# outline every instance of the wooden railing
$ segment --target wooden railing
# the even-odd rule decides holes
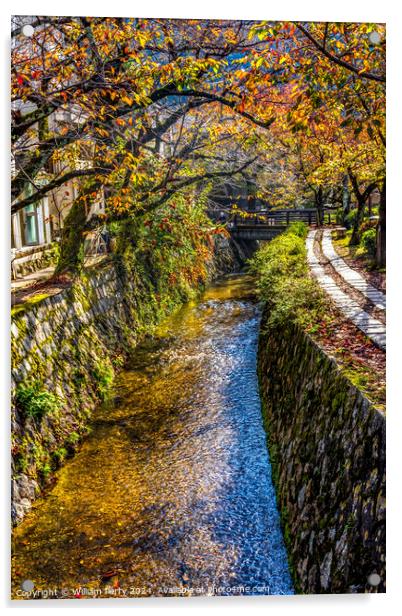
[[[254,215],[249,214],[245,217],[237,215],[230,218],[233,227],[242,226],[269,225],[278,226],[287,226],[293,222],[301,221],[309,225],[317,225],[317,209],[288,209],[286,210],[275,210],[267,212],[258,212]],[[336,218],[334,210],[324,210],[323,215],[323,224],[332,224],[336,223]]]

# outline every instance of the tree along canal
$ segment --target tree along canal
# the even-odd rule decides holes
[[[125,370],[117,376],[113,402],[100,407],[93,417],[92,429],[79,450],[57,473],[57,481],[44,497],[38,500],[13,535],[13,597],[44,596],[129,596],[268,594],[292,594],[293,590],[280,526],[262,420],[256,370],[256,357],[260,311],[253,294],[253,280],[246,275],[231,275],[210,286],[199,301],[188,304],[163,322],[154,336],[140,344]]]

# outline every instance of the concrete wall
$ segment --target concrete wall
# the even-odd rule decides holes
[[[283,329],[261,334],[258,361],[264,420],[267,432],[280,512],[290,561],[296,587],[305,593],[385,592],[385,417],[341,373],[335,362],[303,331],[292,325]],[[375,572],[381,579],[379,586],[374,587],[367,583],[368,577]],[[263,333],[265,317],[261,325]]]

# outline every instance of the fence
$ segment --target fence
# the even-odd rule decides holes
[[[283,210],[275,210],[264,212],[259,212],[254,215],[250,213],[245,217],[237,215],[232,217],[233,226],[244,225],[287,225],[297,221],[304,222],[309,225],[317,225],[317,209],[285,209]],[[323,213],[323,223],[331,225],[336,223],[336,215],[334,211],[326,209]]]

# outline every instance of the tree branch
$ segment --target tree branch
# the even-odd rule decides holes
[[[353,65],[339,58],[339,57],[328,51],[327,47],[322,44],[316,39],[312,36],[310,32],[302,25],[300,23],[294,22],[296,26],[313,44],[319,51],[331,61],[336,64],[342,67],[355,74],[361,78],[364,78],[383,83],[387,82],[385,76],[377,75],[373,73],[365,71],[361,71]]]
[[[42,187],[33,194],[11,205],[11,213],[14,214],[26,206],[36,202],[42,198],[51,191],[59,187],[70,180],[76,178],[101,174],[106,174],[110,171],[108,169],[100,168],[95,168],[80,170],[76,170],[68,172],[63,175],[58,177]]]

